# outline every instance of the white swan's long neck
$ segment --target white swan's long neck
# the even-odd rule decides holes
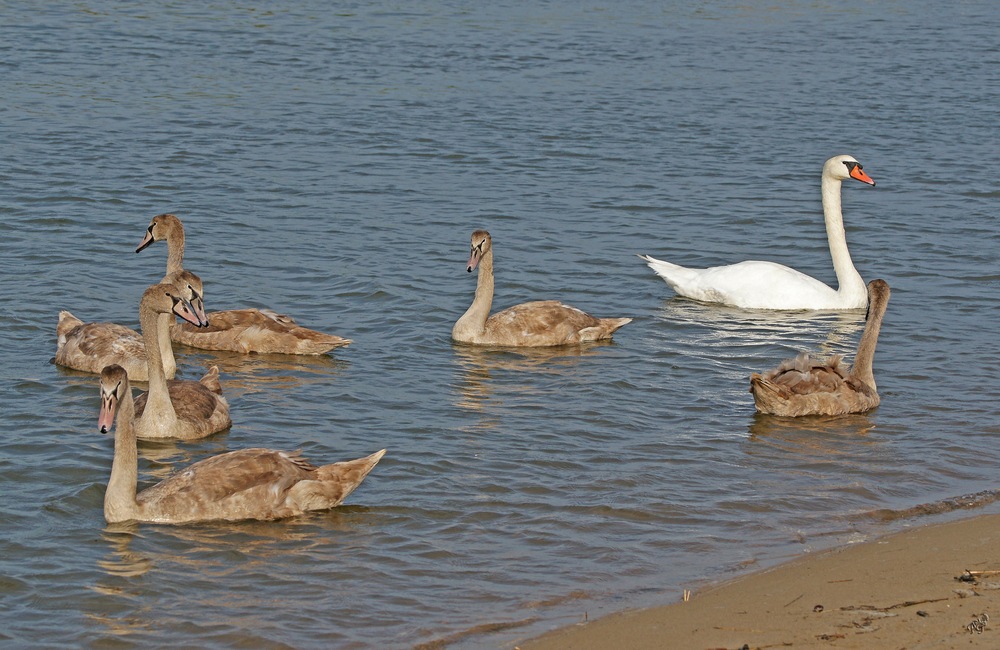
[[[863,304],[867,289],[863,279],[854,266],[848,249],[841,205],[841,181],[824,173],[821,184],[822,202],[829,245],[833,263],[838,282],[838,293],[845,297],[853,298]]]
[[[130,387],[126,383],[120,403],[115,425],[115,449],[111,472],[105,495],[104,512],[106,520],[110,523],[133,519],[138,508],[136,497],[137,487],[137,448],[134,404]]]
[[[883,292],[876,292],[872,297],[869,306],[868,319],[859,343],[858,348],[851,372],[854,376],[875,390],[877,389],[873,371],[873,362],[876,346],[885,312],[887,307],[888,295]]]
[[[453,329],[453,337],[463,341],[461,334],[478,334],[483,332],[490,312],[494,295],[493,251],[491,247],[482,257],[479,264],[477,286],[473,303],[465,313],[456,323]]]
[[[177,420],[170,398],[162,360],[164,352],[160,347],[161,341],[159,324],[161,315],[150,309],[140,305],[140,323],[145,346],[148,368],[148,385],[147,401],[140,420],[144,423],[143,429],[147,431],[155,424],[170,426]],[[169,347],[169,336],[165,344]],[[164,314],[169,318],[171,314]]]

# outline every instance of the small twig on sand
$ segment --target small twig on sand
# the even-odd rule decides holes
[[[938,602],[948,600],[948,598],[937,598],[935,599],[928,599],[916,601],[907,601],[886,607],[877,607],[872,605],[846,606],[839,608],[843,611],[854,611],[858,610],[867,611],[881,611],[883,612],[899,608],[908,607],[920,604]]]
[[[801,594],[795,598],[784,605],[784,607],[787,607],[796,602],[802,598],[803,598],[804,594]]]

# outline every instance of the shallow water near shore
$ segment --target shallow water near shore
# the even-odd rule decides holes
[[[1000,386],[993,359],[1000,309],[997,221],[1000,96],[999,18],[992,3],[577,3],[466,8],[446,3],[299,4],[287,11],[221,2],[196,10],[168,3],[128,7],[92,2],[0,8],[0,58],[5,154],[0,160],[1,384],[8,433],[0,443],[0,639],[18,647],[405,647],[441,641],[456,647],[510,647],[520,638],[616,610],[670,601],[692,585],[807,552],[948,516],[933,507],[900,519],[885,514],[997,487]],[[179,375],[190,379],[218,364],[234,427],[202,442],[140,444],[140,483],[144,486],[209,455],[251,446],[301,450],[316,463],[390,451],[340,509],[281,522],[182,526],[106,525],[101,512],[113,441],[97,432],[97,378],[51,365],[58,311],[136,327],[138,296],[164,273],[164,245],[133,254],[153,214],[178,213],[188,232],[186,265],[205,280],[208,310],[264,305],[354,343],[323,357],[250,356],[177,348]],[[754,313],[678,299],[635,253],[697,266],[770,258],[834,284],[820,206],[819,173],[825,158],[842,152],[857,156],[878,187],[844,184],[843,201],[851,254],[864,279],[885,278],[893,292],[874,365],[883,404],[869,415],[791,420],[754,415],[747,377],[803,350],[851,357],[864,323],[863,312]],[[555,297],[598,316],[633,316],[610,344],[525,352],[469,348],[450,342],[450,327],[472,300],[476,277],[465,272],[470,233],[488,228],[496,252],[497,307]]]

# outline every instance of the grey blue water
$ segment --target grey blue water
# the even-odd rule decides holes
[[[872,517],[1000,487],[1000,382],[996,368],[1000,295],[997,216],[1000,211],[1000,15],[991,1],[934,2],[489,2],[116,3],[112,2],[0,3],[0,403],[5,431],[0,443],[0,643],[6,647],[403,648],[425,643],[505,648],[548,629],[619,610],[677,600],[684,590],[788,558],[961,514]],[[193,378],[217,364],[232,408],[233,429],[200,442],[140,444],[141,486],[208,455],[251,446],[301,450],[316,463],[356,457],[386,447],[389,453],[342,508],[276,523],[106,526],[101,508],[114,442],[97,431],[97,379],[52,365],[58,312],[137,326],[137,299],[164,272],[164,245],[133,253],[152,215],[175,212],[187,226],[187,266],[205,279],[208,310],[264,305],[354,343],[323,357],[250,356],[177,348],[180,377]],[[844,184],[843,200],[850,250],[864,279],[885,278],[894,289],[874,365],[883,404],[869,415],[792,421],[755,416],[747,377],[801,351],[853,356],[864,313],[753,313],[679,299],[635,256],[638,252],[696,267],[767,258],[835,283],[820,207],[819,176],[824,159],[842,152],[856,156],[878,185]],[[476,277],[465,272],[470,233],[479,227],[495,238],[498,308],[533,299],[560,299],[600,316],[632,316],[611,344],[526,353],[452,345],[449,329],[472,300]]]

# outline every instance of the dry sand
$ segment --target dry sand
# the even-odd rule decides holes
[[[646,610],[630,611],[554,631],[518,645],[523,650],[695,649],[818,648],[908,649],[975,648],[1000,649],[1000,515],[987,515],[949,523],[915,528],[876,540],[807,556],[694,593],[688,601]],[[967,570],[984,573],[970,582],[959,580]]]

